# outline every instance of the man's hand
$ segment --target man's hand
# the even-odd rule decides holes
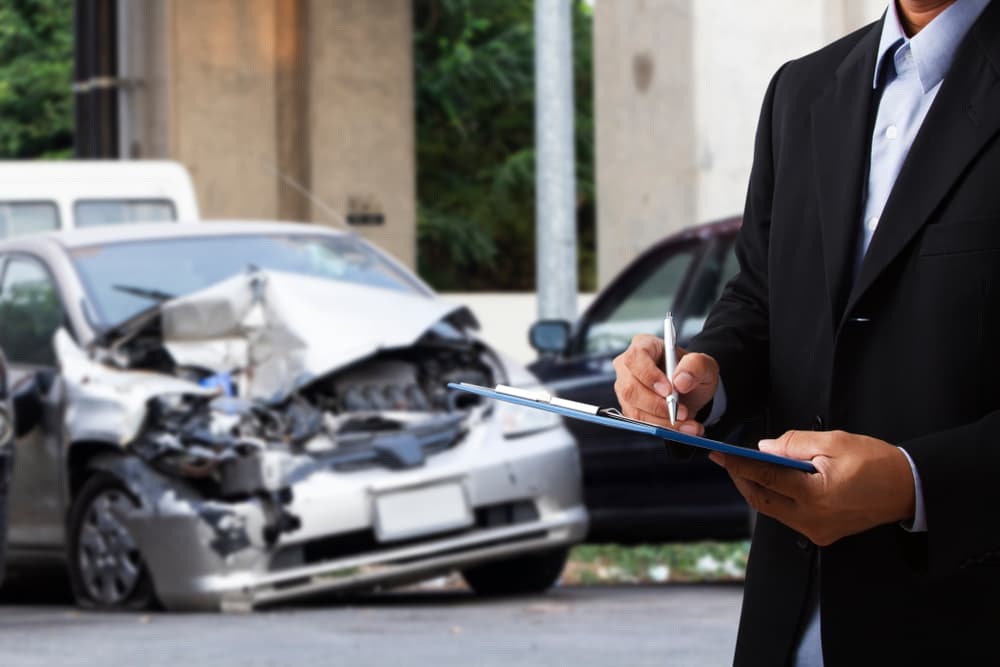
[[[654,336],[642,334],[634,337],[629,348],[613,360],[616,373],[615,391],[621,405],[622,413],[627,417],[658,424],[694,435],[703,435],[704,427],[693,418],[714,396],[719,380],[719,366],[711,356],[698,353],[689,353],[677,347],[678,362],[673,380],[680,396],[676,424],[671,426],[665,397],[671,393],[671,380],[667,378],[664,369],[664,341]]]
[[[905,454],[893,445],[874,438],[842,432],[789,431],[776,440],[762,440],[759,447],[763,451],[800,460],[811,460],[818,473],[812,474],[735,456],[728,456],[713,452],[709,457],[728,471],[736,486],[751,506],[806,536],[817,545],[826,546],[842,538],[883,524],[912,520],[915,506],[914,478]]]

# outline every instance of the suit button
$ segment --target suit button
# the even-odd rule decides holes
[[[799,536],[796,541],[796,546],[801,550],[808,550],[811,546],[811,542],[803,536]]]
[[[813,430],[819,431],[824,429],[824,422],[823,418],[819,415],[815,415],[814,420],[814,425]]]

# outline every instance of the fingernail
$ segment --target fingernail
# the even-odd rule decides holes
[[[679,404],[677,412],[677,417],[679,421],[685,421],[688,416],[688,412],[686,406]]]
[[[682,372],[674,377],[674,382],[678,390],[685,393],[693,388],[694,382],[694,378],[690,373]]]
[[[661,396],[666,397],[671,393],[671,387],[666,383],[662,382],[658,382],[653,385],[653,389]]]
[[[724,466],[724,460],[723,455],[717,452],[712,452],[707,456],[712,462],[720,466]]]
[[[764,439],[759,441],[758,446],[760,450],[764,451],[768,451],[776,449],[776,440],[772,439]]]
[[[699,430],[697,426],[692,424],[683,424],[679,430],[684,433],[692,435],[698,435],[698,430]]]

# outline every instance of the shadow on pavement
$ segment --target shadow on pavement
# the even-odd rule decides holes
[[[0,592],[0,605],[25,605],[29,606],[74,605],[74,600],[67,572],[64,567],[48,567],[36,569],[8,571]]]

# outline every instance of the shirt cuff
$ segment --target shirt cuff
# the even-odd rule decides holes
[[[727,400],[723,382],[720,376],[716,391],[713,397],[713,401],[711,409],[707,417],[704,422],[704,426],[712,426],[719,422],[726,410],[727,406]]]
[[[909,532],[927,532],[927,526],[921,480],[914,461],[905,449],[899,448],[906,457],[913,475],[915,495],[915,505],[914,516],[912,522],[901,522],[902,528]]]

